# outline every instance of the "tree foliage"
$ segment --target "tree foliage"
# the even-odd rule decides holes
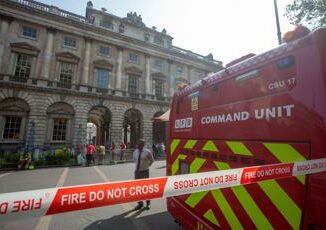
[[[290,20],[291,24],[296,24],[294,25],[301,24],[307,26],[313,29],[320,27],[326,26],[326,0],[294,0],[292,4],[287,5],[285,14],[288,19]]]

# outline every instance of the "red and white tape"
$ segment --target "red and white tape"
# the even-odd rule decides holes
[[[19,217],[41,216],[106,206],[111,205],[151,199],[175,196],[197,192],[230,187],[245,184],[249,184],[271,179],[276,179],[302,175],[325,172],[326,170],[326,158],[283,164],[275,164],[242,168],[191,174],[187,174],[165,177],[138,180],[122,181],[87,185],[68,187],[55,188],[0,194],[0,219],[21,216]]]

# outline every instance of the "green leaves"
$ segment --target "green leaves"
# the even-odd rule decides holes
[[[300,24],[304,25],[312,29],[317,29],[315,28],[326,26],[326,0],[294,0],[292,4],[290,4],[286,7],[286,11],[285,15],[289,20],[292,24],[296,24],[294,25]]]

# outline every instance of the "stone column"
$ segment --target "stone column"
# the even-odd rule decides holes
[[[49,79],[50,70],[51,60],[52,58],[53,42],[54,35],[56,31],[55,29],[49,27],[48,29],[47,27],[47,36],[46,47],[44,51],[43,62],[42,64],[40,77],[43,79]]]
[[[7,35],[10,23],[11,23],[12,19],[11,17],[0,16],[1,20],[0,32],[0,69],[8,69],[6,68],[1,68],[1,66],[3,66],[4,65],[3,60],[5,60],[4,57],[4,53],[6,42]]]
[[[123,122],[124,118],[123,114],[121,114],[121,112],[117,106],[112,112],[111,128],[110,133],[111,142],[114,141],[117,147],[122,140],[123,142],[122,130],[123,126]]]
[[[123,48],[119,47],[117,48],[118,50],[117,61],[117,65],[116,80],[115,89],[118,90],[116,94],[121,95],[119,96],[123,95],[121,93],[122,87],[121,89],[122,85],[121,86],[122,78],[122,70],[123,54]]]
[[[174,62],[172,61],[168,61],[169,65],[168,66],[169,82],[168,81],[169,95],[171,97],[173,97],[175,90],[175,76],[174,71],[175,73],[173,66]]]
[[[191,75],[190,77],[191,73],[191,67],[189,66],[184,67],[186,68],[186,77],[189,85],[191,79]]]
[[[151,122],[150,118],[152,117],[144,117],[143,126],[143,135],[142,137],[145,141],[147,146],[151,149],[152,145],[153,137],[153,122]]]
[[[75,112],[74,121],[73,126],[74,124],[73,131],[73,136],[72,143],[74,147],[77,147],[77,144],[85,144],[85,142],[87,131],[87,124],[90,106],[90,101],[82,98],[78,98],[76,102],[77,107],[74,107]],[[85,148],[82,148],[80,152],[85,153]]]
[[[152,94],[150,86],[151,85],[150,72],[150,57],[149,55],[145,55],[146,62],[146,66],[145,70],[146,68],[145,77],[145,94],[148,95]]]
[[[82,79],[81,81],[83,85],[87,85],[88,84],[89,76],[90,57],[91,47],[91,39],[87,38],[85,40],[85,52],[83,64]]]

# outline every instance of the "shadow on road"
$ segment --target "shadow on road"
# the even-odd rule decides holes
[[[179,230],[183,228],[171,220],[170,214],[166,212],[158,213],[146,216],[138,217],[142,212],[147,212],[143,208],[142,210],[136,211],[131,210],[126,212],[119,215],[114,216],[108,219],[104,219],[96,221],[84,228],[85,230],[106,229],[136,229],[136,226],[132,223],[131,219],[134,218],[137,220],[141,220],[145,222],[148,229],[168,230]],[[134,213],[131,215],[129,214]]]
[[[161,169],[166,168],[166,166],[163,166],[155,168],[156,169]]]

